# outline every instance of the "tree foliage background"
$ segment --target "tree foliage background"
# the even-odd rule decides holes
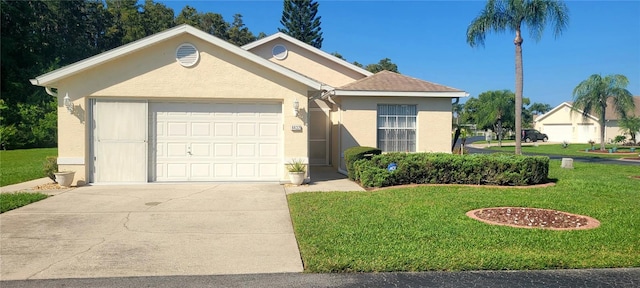
[[[311,0],[284,0],[282,17],[280,22],[283,27],[278,29],[279,31],[295,38],[316,48],[321,48],[323,40],[321,29],[321,16],[317,16],[319,3]]]
[[[55,97],[47,95],[43,88],[31,85],[29,79],[80,60],[181,24],[186,23],[237,45],[243,45],[265,36],[262,32],[256,36],[244,25],[241,14],[235,14],[231,23],[225,21],[222,15],[210,12],[204,13],[198,12],[194,7],[187,6],[174,18],[174,10],[152,0],[141,2],[134,0],[66,0],[44,1],[14,1],[0,0],[1,27],[0,116],[0,140],[12,149],[39,147],[54,147],[57,143],[57,105]]]

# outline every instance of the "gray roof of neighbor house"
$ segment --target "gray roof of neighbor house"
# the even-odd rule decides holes
[[[410,92],[465,92],[462,90],[426,81],[385,70],[383,70],[373,75],[342,86],[336,89],[342,90],[355,91],[387,91]]]
[[[607,107],[605,113],[605,120],[618,120],[622,117],[618,113],[614,108],[612,104],[612,98],[609,98],[607,102]],[[634,115],[638,117],[640,117],[640,96],[633,96],[633,100],[635,105],[635,108],[630,115],[632,116]]]

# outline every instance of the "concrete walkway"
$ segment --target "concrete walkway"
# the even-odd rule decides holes
[[[346,176],[337,172],[335,168],[331,167],[313,166],[310,169],[311,183],[296,186],[285,184],[284,186],[287,194],[302,192],[319,192],[342,191],[365,191],[363,188],[354,182],[349,180]]]
[[[34,187],[47,184],[54,183],[50,178],[46,177],[42,178],[20,183],[0,187],[0,193],[11,193],[20,191],[37,192],[41,192],[34,190]],[[66,188],[68,189],[63,189],[49,190],[45,191],[47,194],[52,195],[58,194],[68,190],[73,189],[74,188]]]
[[[276,184],[148,184],[120,186],[91,186],[76,188],[46,199],[0,215],[1,232],[0,243],[0,280],[111,277],[178,275],[200,275],[299,272],[303,269],[283,187]]]

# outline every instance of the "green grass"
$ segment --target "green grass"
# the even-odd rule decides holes
[[[610,154],[606,153],[588,153],[584,150],[588,148],[590,149],[591,145],[587,144],[570,144],[567,148],[563,148],[561,144],[545,144],[536,146],[528,145],[522,145],[522,153],[533,153],[554,155],[572,156],[590,158],[612,158],[633,157],[633,155]],[[514,152],[514,146],[509,146],[497,147],[492,145],[493,146],[485,149],[509,152]],[[629,147],[619,146],[618,149],[619,152],[630,152]],[[636,147],[636,157],[640,152],[640,147]],[[605,147],[608,149],[614,147],[609,145]],[[595,147],[598,149],[599,145]]]
[[[40,148],[36,149],[13,150],[5,151],[0,151],[0,186],[4,186],[40,178],[46,177],[43,172],[43,164],[45,161],[46,156],[57,156],[57,148]]]
[[[48,197],[47,195],[40,193],[34,193],[19,192],[15,193],[4,193],[0,194],[0,213],[3,213],[44,199]]]
[[[299,193],[288,196],[296,236],[307,272],[367,272],[390,271],[543,269],[564,268],[635,267],[640,266],[640,201],[640,181],[628,177],[632,175],[640,175],[640,166],[607,165],[576,162],[573,170],[559,168],[561,161],[551,161],[550,177],[558,180],[555,187],[523,189],[503,189],[457,186],[400,188],[368,192]],[[464,214],[469,210],[497,206],[519,206],[554,209],[593,217],[601,221],[601,227],[590,230],[558,231],[489,225],[469,218]]]

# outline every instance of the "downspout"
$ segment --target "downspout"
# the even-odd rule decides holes
[[[326,90],[321,94],[320,99],[323,100],[329,101],[331,103],[337,106],[338,106],[337,103],[330,97],[335,95],[335,89],[332,89],[327,91]]]
[[[48,95],[56,97],[58,96],[58,92],[56,88],[46,87],[45,85],[45,90]],[[56,89],[56,91],[51,90],[53,89]]]

